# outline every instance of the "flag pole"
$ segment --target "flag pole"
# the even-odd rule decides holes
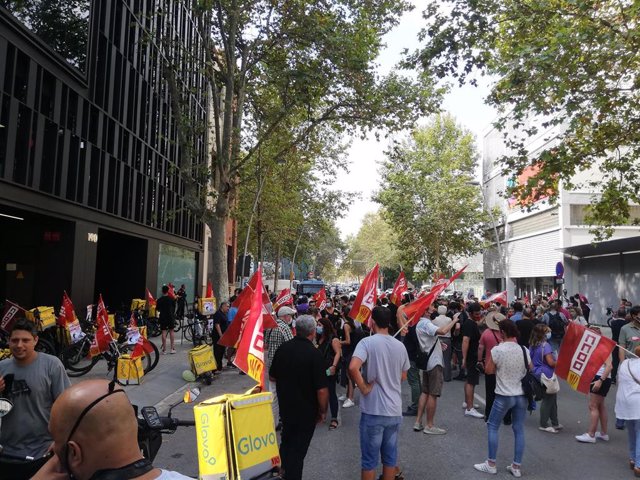
[[[617,347],[625,351],[636,358],[640,358],[639,356],[627,349],[619,345],[617,345]]]

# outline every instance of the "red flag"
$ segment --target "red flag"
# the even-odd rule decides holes
[[[557,299],[558,297],[558,289],[554,289],[552,293],[548,299],[548,301],[553,301]]]
[[[263,335],[264,331],[263,322],[264,316],[263,314],[264,306],[261,292],[264,290],[262,282],[261,267],[258,267],[258,276],[255,290],[251,295],[250,307],[242,320],[242,327],[234,363],[236,366],[262,385],[263,381],[264,359],[264,348]]]
[[[148,310],[150,306],[154,306],[156,305],[156,301],[152,295],[148,288],[146,288],[146,296],[147,308]]]
[[[407,282],[406,277],[403,271],[401,271],[396,281],[391,294],[390,301],[398,306],[401,305],[402,296],[407,290]]]
[[[377,302],[377,286],[379,266],[376,262],[375,267],[366,275],[359,289],[355,300],[349,314],[352,319],[361,323],[366,323],[371,329],[371,313]]]
[[[524,304],[526,305],[530,305],[530,297],[527,295],[526,294],[523,300]]]
[[[209,280],[207,283],[206,297],[204,298],[213,298],[214,296],[213,288],[211,283]]]
[[[326,308],[327,300],[326,292],[324,288],[321,288],[312,298],[316,303],[316,307],[321,311],[325,309]]]
[[[274,303],[274,308],[276,312],[283,306],[288,305],[293,305],[293,298],[290,292],[290,289],[287,288],[282,290],[276,299]]]
[[[7,334],[11,332],[13,325],[17,319],[18,316],[25,317],[26,310],[18,305],[6,299],[2,317],[0,320],[0,330]]]
[[[137,329],[138,327],[136,318],[134,312],[132,312],[130,318],[129,329]]]
[[[492,295],[486,299],[479,302],[484,309],[492,303],[497,303],[507,307],[508,302],[507,299],[507,291],[502,291]]]
[[[76,318],[73,305],[66,291],[64,291],[63,296],[62,303],[57,320],[58,324],[63,327],[74,322]]]
[[[97,309],[96,324],[96,330],[94,339],[90,347],[90,355],[95,356],[108,350],[110,343],[113,339],[108,319],[108,314],[101,295],[100,293]]]
[[[168,284],[169,289],[168,294],[169,297],[174,300],[176,299],[175,288],[173,284],[171,283]]]
[[[410,326],[417,324],[422,315],[425,311],[441,293],[463,273],[467,266],[466,265],[457,272],[449,279],[440,278],[430,291],[409,304],[404,308],[403,312],[407,317],[408,321],[407,325]]]
[[[149,354],[153,352],[153,348],[149,341],[141,334],[138,334],[136,343],[131,354],[131,358],[133,359],[144,356],[145,353]]]
[[[566,332],[561,345],[555,370],[558,377],[565,379],[573,389],[586,394],[590,392],[590,385],[597,372],[611,354],[616,344],[614,341],[577,323],[569,322]]]

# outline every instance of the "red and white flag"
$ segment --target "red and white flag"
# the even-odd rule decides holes
[[[549,296],[548,301],[553,301],[558,299],[558,289],[554,289],[551,295]]]
[[[149,340],[144,337],[143,335],[138,332],[135,338],[135,345],[133,349],[131,354],[131,358],[133,359],[144,356],[146,354],[150,354],[154,351],[152,346]]]
[[[321,311],[325,309],[327,304],[327,299],[326,292],[324,288],[321,288],[312,298],[316,303],[316,307]]]
[[[289,288],[281,290],[274,303],[274,308],[276,312],[282,307],[286,305],[293,305],[293,298]]]
[[[63,327],[76,321],[76,318],[74,310],[74,306],[65,290],[63,294],[62,304],[60,308],[59,313],[57,320],[58,324]]]
[[[99,301],[97,306],[96,327],[95,337],[90,347],[90,355],[95,356],[107,351],[110,343],[113,339],[108,319],[108,313],[104,304],[101,294],[99,296]]]
[[[154,306],[156,305],[156,301],[152,295],[148,288],[146,288],[146,301],[147,305],[146,306],[148,310],[150,306]]]
[[[508,302],[507,297],[507,291],[502,291],[492,295],[486,299],[479,302],[484,309],[493,303],[497,303],[507,307]]]
[[[597,372],[611,354],[616,345],[614,341],[577,323],[569,322],[568,326],[559,351],[555,373],[561,378],[565,379],[573,389],[586,394],[590,392],[590,385]]]
[[[396,281],[391,294],[390,299],[391,302],[400,307],[403,294],[407,291],[407,282],[406,277],[403,271],[401,271]]]
[[[426,310],[445,289],[452,283],[463,273],[467,266],[465,266],[453,275],[450,279],[440,278],[430,291],[412,302],[405,307],[403,311],[408,320],[407,326],[412,326],[418,323],[419,320]]]
[[[10,333],[17,318],[25,316],[26,310],[18,305],[6,299],[2,316],[0,320],[0,330],[6,334]]]
[[[264,376],[264,335],[263,312],[264,308],[262,294],[263,288],[261,271],[261,267],[258,267],[256,286],[255,290],[250,294],[250,305],[249,309],[245,311],[241,320],[242,329],[241,329],[234,363],[237,367],[262,385]],[[239,320],[234,320],[233,324]]]
[[[176,299],[175,288],[173,284],[169,282],[168,286],[169,290],[168,291],[168,295],[171,299],[175,300]]]
[[[371,328],[372,324],[371,313],[377,302],[377,288],[379,265],[376,263],[375,267],[366,275],[359,289],[355,300],[349,314],[352,319],[361,323],[364,323]]]
[[[207,287],[206,294],[205,298],[213,298],[214,296],[214,294],[212,285],[211,281],[208,281],[207,283]]]

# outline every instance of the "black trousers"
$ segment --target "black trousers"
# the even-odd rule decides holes
[[[287,480],[301,480],[303,471],[303,463],[315,430],[315,423],[293,421],[289,419],[283,419],[283,425],[281,437],[280,453],[284,472],[284,478]]]
[[[226,348],[225,346],[219,345],[217,344],[217,340],[214,339],[213,352],[217,367],[218,370],[221,371],[223,367],[223,364],[222,364]]]

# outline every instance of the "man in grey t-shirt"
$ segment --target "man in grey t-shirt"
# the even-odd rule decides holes
[[[48,424],[52,405],[55,400],[71,383],[59,358],[34,350],[38,340],[37,330],[34,323],[26,320],[18,320],[13,327],[10,338],[10,349],[13,357],[0,362],[0,396],[7,398],[13,403],[13,409],[2,420],[0,431],[0,442],[5,454],[23,457],[30,456],[36,459],[31,462],[16,463],[0,458],[0,469],[3,479],[29,479],[44,463],[43,457],[47,452],[53,441],[48,429]]]
[[[389,309],[382,307],[375,307],[372,312],[374,335],[361,340],[356,347],[349,368],[349,373],[362,394],[360,401],[361,417],[360,424],[361,466],[361,476],[363,480],[374,479],[379,457],[383,459],[383,478],[393,478],[398,471],[397,458],[398,430],[402,420],[401,382],[406,379],[410,363],[406,349],[402,343],[390,335],[388,330],[392,315]],[[364,378],[360,371],[361,366],[365,371]]]

